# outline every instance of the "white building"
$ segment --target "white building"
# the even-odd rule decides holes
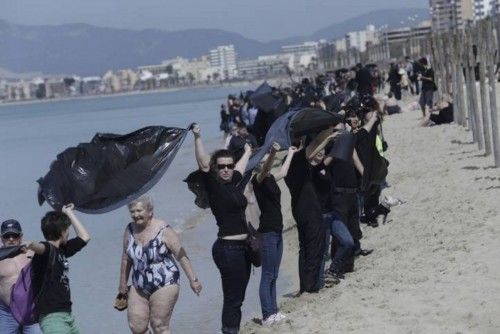
[[[348,32],[345,37],[346,45],[345,49],[349,49],[353,48],[357,49],[362,52],[366,51],[367,43],[376,44],[378,40],[377,34],[374,25],[368,25],[365,30],[362,31]]]
[[[210,66],[215,69],[216,69],[221,79],[231,79],[237,76],[237,62],[236,64],[237,55],[235,49],[233,45],[226,45],[224,46],[218,46],[217,48],[210,50],[209,56],[210,62]]]
[[[317,53],[321,44],[325,42],[326,41],[320,41],[318,42],[314,41],[310,41],[302,44],[290,45],[286,45],[281,47],[281,52],[284,54],[292,54],[297,56],[304,55],[317,55]]]
[[[474,21],[479,20],[484,18],[490,15],[491,13],[492,7],[494,0],[474,0],[473,5]]]
[[[335,50],[338,51],[347,51],[347,43],[346,38],[343,38],[335,40]]]
[[[458,29],[462,29],[470,21],[474,20],[474,6],[473,4],[474,0],[429,0],[431,17],[432,17],[432,29],[435,31],[445,31]]]

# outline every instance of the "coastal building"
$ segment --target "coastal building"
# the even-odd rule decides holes
[[[493,15],[500,15],[500,0],[491,0],[490,3],[490,14]]]
[[[347,45],[346,38],[343,38],[335,40],[335,50],[338,51],[347,51]]]
[[[378,43],[378,37],[374,25],[368,25],[365,30],[360,31],[348,32],[345,37],[346,49],[351,49],[353,48],[365,53],[367,44],[374,44]]]
[[[210,66],[215,69],[221,79],[225,80],[234,78],[237,74],[237,55],[235,49],[233,45],[225,45],[221,46],[218,46],[214,49],[210,50],[209,54]]]
[[[429,0],[430,10],[432,21],[432,30],[442,32],[451,30],[462,29],[471,21],[474,19],[473,0]]]
[[[394,29],[388,30],[383,32],[380,39],[383,43],[394,44],[404,42],[410,39],[419,39],[428,38],[432,30],[431,21],[423,21],[418,25],[414,27],[405,27]]]
[[[63,79],[48,79],[46,80],[45,81],[45,94],[46,98],[60,98],[64,97],[69,95],[68,94],[67,87]]]
[[[476,21],[484,18],[490,15],[491,13],[492,6],[494,1],[490,0],[474,0],[473,3],[473,9],[474,21]]]
[[[317,68],[318,52],[322,45],[326,44],[326,40],[321,40],[319,41],[309,41],[301,44],[291,45],[286,45],[281,47],[281,54],[289,57],[294,60],[289,66],[293,71],[309,70]]]
[[[238,73],[239,77],[246,79],[263,79],[286,75],[288,70],[287,64],[281,60],[277,59],[257,59],[253,60],[242,60],[238,62]]]
[[[92,76],[88,77],[83,77],[80,82],[80,93],[83,95],[94,95],[99,94],[105,91],[105,86],[103,85],[101,77],[97,76]]]

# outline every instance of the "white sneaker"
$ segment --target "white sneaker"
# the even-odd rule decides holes
[[[276,322],[278,322],[283,320],[287,318],[283,313],[279,312],[278,311],[275,315],[274,313],[275,321]]]
[[[266,327],[272,326],[276,321],[275,314],[272,314],[264,320],[264,318],[262,321],[262,325]]]

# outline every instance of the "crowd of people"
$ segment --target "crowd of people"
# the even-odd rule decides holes
[[[286,318],[277,305],[277,283],[283,251],[283,199],[278,182],[283,179],[289,191],[291,212],[296,223],[299,242],[298,266],[300,285],[299,293],[316,293],[336,285],[355,269],[355,257],[368,255],[374,250],[362,248],[362,224],[376,228],[395,203],[381,195],[386,183],[389,162],[383,157],[388,146],[383,136],[382,125],[384,116],[396,113],[398,96],[389,73],[391,92],[384,109],[374,96],[383,86],[385,79],[376,66],[358,64],[353,69],[335,71],[282,88],[266,87],[267,93],[248,92],[230,96],[220,109],[220,128],[225,138],[223,147],[209,155],[204,148],[201,125],[193,124],[192,129],[199,178],[219,230],[212,248],[213,260],[220,273],[223,298],[221,333],[232,334],[239,332],[242,317],[241,310],[250,276],[254,255],[249,245],[249,235],[261,240],[259,252],[262,268],[259,289],[263,326],[271,326]],[[23,243],[21,224],[12,218],[1,224],[1,239],[4,247],[19,247],[19,252],[0,261],[0,327],[3,333],[79,333],[72,313],[67,259],[82,250],[90,240],[90,235],[74,213],[72,203],[57,211],[50,211],[41,219],[41,228],[45,241]],[[131,222],[125,227],[117,296],[113,305],[118,311],[127,310],[128,325],[132,333],[170,333],[169,324],[179,293],[180,274],[179,263],[194,293],[200,295],[202,285],[176,232],[164,221],[155,217],[153,200],[146,194],[128,204]],[[263,146],[269,129],[276,119],[292,111],[302,109],[324,111],[333,117],[302,133],[289,133],[291,144],[285,147],[275,140],[271,145]],[[22,277],[21,270],[31,264],[36,319],[39,324],[20,322],[12,311],[11,291]],[[429,122],[439,123],[432,115],[432,94],[425,93],[433,81],[433,73],[423,57],[419,62],[425,69],[417,78],[416,91],[422,90],[420,103]],[[255,167],[249,167],[249,160],[259,147],[267,147],[264,157]],[[449,99],[439,107],[449,110],[453,104]],[[74,228],[77,237],[69,239],[69,226]],[[252,223],[258,226],[256,235]]]

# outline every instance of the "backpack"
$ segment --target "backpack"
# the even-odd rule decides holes
[[[32,262],[28,263],[21,271],[11,291],[11,299],[9,307],[14,318],[21,325],[31,325],[38,322],[38,315],[36,311],[36,306],[43,292],[45,286],[55,262],[56,253],[53,246],[49,244],[49,265],[46,269],[43,282],[37,295],[34,295],[32,284],[33,275]]]

